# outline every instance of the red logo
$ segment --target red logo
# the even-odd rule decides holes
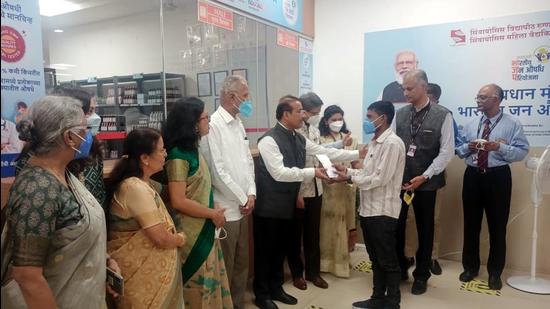
[[[8,26],[1,26],[1,57],[2,61],[11,62],[18,62],[24,56],[25,52],[25,42],[23,38],[20,33],[16,30]]]
[[[461,44],[466,43],[466,36],[463,32],[463,31],[459,29],[457,30],[451,30],[450,37],[454,40],[455,44]]]

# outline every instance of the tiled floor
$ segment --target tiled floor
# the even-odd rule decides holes
[[[521,292],[512,288],[505,283],[500,296],[496,296],[461,290],[461,284],[458,279],[462,266],[455,261],[439,260],[443,270],[443,275],[430,277],[428,290],[424,295],[416,296],[410,293],[412,279],[401,285],[402,300],[401,307],[405,309],[428,309],[432,308],[457,309],[505,309],[509,308],[530,309],[550,309],[550,295],[537,295]],[[295,288],[290,281],[285,284],[284,288],[286,292],[298,298],[298,305],[292,306],[277,303],[279,308],[298,309],[330,309],[351,308],[352,302],[368,298],[372,290],[372,274],[352,270],[352,276],[348,279],[339,278],[324,273],[323,278],[329,283],[329,287],[326,291],[309,284],[306,292]],[[368,259],[366,252],[359,249],[352,253],[352,266]],[[253,296],[250,291],[247,295],[247,303],[245,308],[249,309],[256,308],[253,304]],[[516,275],[520,273],[507,271],[503,274],[503,280],[511,275]],[[478,279],[487,280],[487,273],[482,271]],[[549,280],[550,276],[544,276]]]

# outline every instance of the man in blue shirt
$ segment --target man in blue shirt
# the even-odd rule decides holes
[[[509,163],[523,160],[529,150],[529,144],[523,132],[522,125],[518,119],[501,111],[500,104],[503,98],[503,89],[496,84],[489,84],[480,89],[475,99],[479,110],[482,114],[465,126],[463,134],[465,143],[456,149],[458,156],[465,159],[467,166],[464,176],[463,192],[464,228],[464,239],[462,259],[464,271],[459,278],[462,282],[472,281],[478,274],[480,265],[479,248],[479,242],[483,210],[486,214],[490,238],[490,250],[487,265],[489,276],[489,287],[494,290],[498,290],[502,288],[501,274],[505,265],[506,243],[506,228],[509,216],[512,181]]]

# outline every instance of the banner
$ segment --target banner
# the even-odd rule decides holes
[[[365,34],[363,109],[365,113],[369,104],[381,98],[397,103],[405,101],[401,87],[402,75],[411,69],[418,68],[427,72],[429,82],[438,84],[442,90],[440,104],[450,109],[460,128],[478,114],[477,105],[474,99],[479,89],[486,84],[495,83],[504,89],[504,98],[500,106],[504,112],[518,117],[523,125],[525,133],[532,147],[550,145],[550,10],[528,14],[427,26],[369,33]]]
[[[250,14],[264,19],[287,28],[300,32],[302,31],[303,7],[302,0],[222,0],[215,0],[228,5]]]
[[[44,74],[42,48],[41,25],[38,0],[24,0],[20,1],[2,1],[1,6],[1,130],[1,177],[9,177],[14,175],[14,162],[23,146],[23,142],[19,140],[16,130],[16,125],[25,115],[33,102],[44,95],[45,90],[44,83]]]
[[[306,39],[300,38],[299,41],[299,95],[301,95],[312,91],[313,71],[313,42]]]

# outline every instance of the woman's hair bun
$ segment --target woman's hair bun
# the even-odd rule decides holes
[[[22,120],[17,124],[16,128],[19,133],[19,139],[26,142],[31,142],[33,139],[34,123],[30,120]]]

